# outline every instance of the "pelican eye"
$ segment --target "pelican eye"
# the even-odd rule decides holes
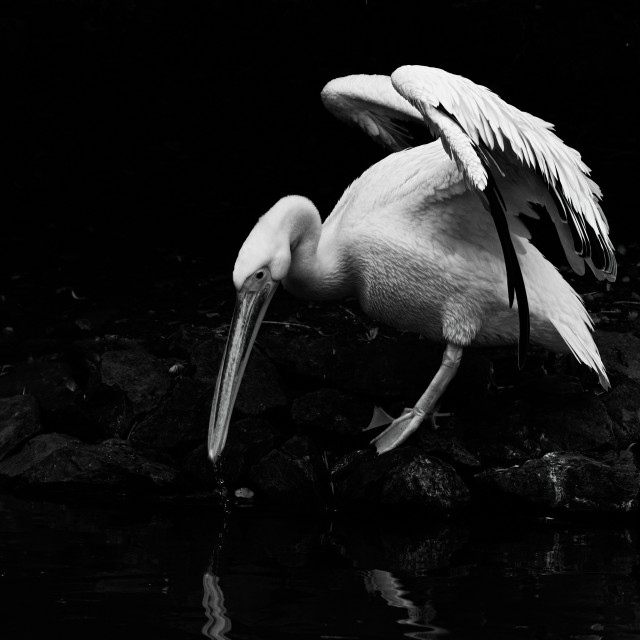
[[[257,280],[261,280],[265,275],[265,272],[262,270],[260,270],[255,273],[255,277]]]

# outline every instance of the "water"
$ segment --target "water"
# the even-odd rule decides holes
[[[404,523],[388,519],[375,522],[284,518],[241,508],[226,518],[206,507],[129,503],[107,506],[58,504],[3,496],[0,500],[0,637],[10,639],[51,637],[80,638],[171,638],[206,637],[218,639],[299,638],[450,638],[619,640],[640,637],[640,599],[636,527],[613,524],[599,526],[540,519],[491,520],[438,523]]]

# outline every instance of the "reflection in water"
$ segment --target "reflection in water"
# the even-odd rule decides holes
[[[471,521],[460,524],[401,524],[396,521],[368,522],[285,519],[248,510],[233,511],[225,525],[220,514],[207,508],[170,505],[76,506],[0,497],[0,637],[15,640],[40,638],[44,624],[48,632],[64,633],[65,639],[111,640],[119,635],[171,640],[203,636],[219,640],[277,638],[305,639],[328,637],[380,639],[436,637],[501,640],[575,638],[626,640],[640,636],[640,586],[636,570],[638,533],[635,525],[602,527],[534,520]]]
[[[231,630],[231,623],[226,614],[226,610],[224,604],[224,596],[219,583],[219,578],[210,572],[206,572],[203,577],[203,605],[207,621],[202,630],[202,634],[213,640],[229,640],[226,634]]]
[[[404,634],[408,637],[418,639],[425,639],[447,634],[447,630],[431,624],[436,616],[436,612],[429,600],[419,606],[407,597],[407,593],[400,580],[388,571],[375,569],[364,572],[364,581],[365,589],[370,593],[377,593],[386,601],[389,606],[402,608],[406,609],[409,618],[397,621],[401,624],[423,627],[427,631],[413,631]]]

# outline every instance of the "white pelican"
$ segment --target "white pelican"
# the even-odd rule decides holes
[[[323,104],[341,120],[357,125],[393,152],[371,167],[348,188],[323,224],[315,206],[303,196],[285,196],[260,218],[239,251],[233,274],[237,295],[236,306],[216,386],[209,428],[208,453],[214,462],[224,447],[231,413],[244,368],[264,313],[279,282],[299,297],[318,300],[357,296],[365,313],[396,328],[415,332],[446,344],[441,367],[412,410],[397,419],[372,442],[379,454],[396,447],[435,411],[436,404],[456,372],[465,346],[519,344],[519,362],[524,360],[529,339],[554,352],[569,352],[596,372],[604,389],[610,385],[591,332],[592,322],[579,296],[535,247],[519,214],[534,217],[544,208],[553,222],[570,266],[583,275],[586,263],[598,279],[615,280],[616,264],[605,217],[598,203],[602,195],[577,151],[565,145],[552,131],[552,125],[508,104],[486,88],[437,68],[404,65],[389,76],[357,75],[331,80],[322,91]],[[426,125],[437,141],[409,149],[407,123]]]

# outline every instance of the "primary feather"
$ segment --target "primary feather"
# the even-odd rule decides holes
[[[602,194],[596,183],[589,178],[590,171],[576,150],[564,144],[553,132],[553,125],[510,105],[488,89],[460,76],[439,69],[420,66],[403,66],[390,76],[349,76],[328,82],[322,93],[323,101],[329,110],[341,119],[359,126],[367,132],[366,121],[376,121],[378,129],[373,137],[393,150],[399,150],[405,140],[384,124],[395,121],[424,121],[458,165],[471,187],[481,190],[485,188],[486,172],[472,146],[487,150],[494,165],[494,174],[498,181],[503,173],[520,177],[526,173],[539,176],[542,182],[536,186],[534,201],[544,205],[555,224],[561,242],[572,268],[582,275],[586,262],[598,279],[614,280],[617,268],[612,244],[608,236],[609,226],[599,204]],[[527,208],[526,190],[521,201],[518,213]],[[597,249],[602,264],[597,266],[593,259]]]

